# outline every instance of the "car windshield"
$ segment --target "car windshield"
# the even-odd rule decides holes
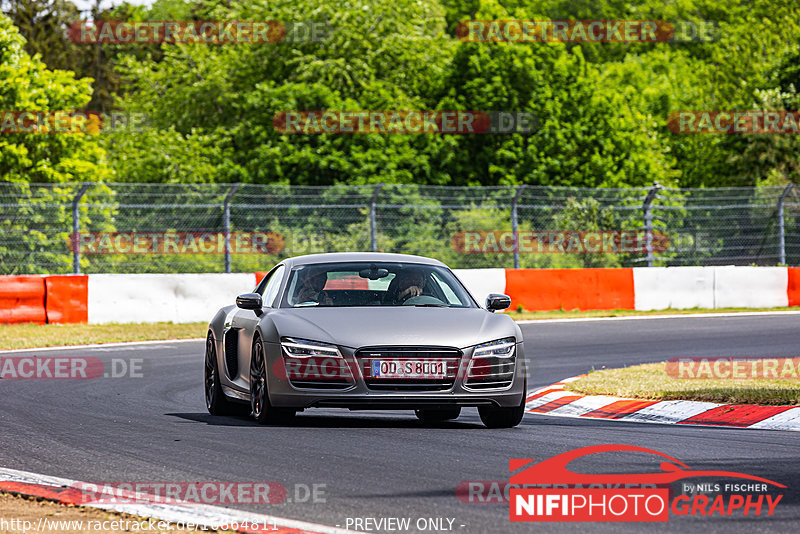
[[[292,269],[281,307],[330,307],[385,306],[449,307],[476,307],[475,303],[461,284],[446,267],[407,263],[371,262],[347,262],[340,263],[301,265]]]

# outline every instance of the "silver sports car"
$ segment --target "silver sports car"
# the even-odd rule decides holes
[[[518,426],[525,407],[526,373],[521,330],[509,316],[491,313],[509,307],[509,297],[492,293],[481,308],[451,270],[437,260],[410,255],[367,253],[336,253],[303,256],[285,260],[274,267],[251,293],[238,296],[234,305],[221,308],[210,322],[206,346],[204,379],[206,404],[210,414],[250,413],[259,423],[284,422],[308,407],[337,407],[356,409],[411,409],[424,422],[439,422],[458,418],[462,407],[477,407],[483,424],[494,429]]]

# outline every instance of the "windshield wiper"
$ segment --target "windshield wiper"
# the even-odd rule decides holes
[[[416,304],[413,306],[418,307],[430,307],[449,308],[454,306],[443,304],[424,303],[426,304]]]

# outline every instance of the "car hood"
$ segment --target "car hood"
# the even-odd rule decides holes
[[[269,318],[274,322],[280,336],[296,337],[332,343],[351,348],[385,345],[412,346],[425,345],[464,348],[504,337],[515,336],[520,339],[519,329],[511,318],[503,314],[495,314],[479,308],[369,307],[352,308],[309,308],[279,309],[269,313]]]

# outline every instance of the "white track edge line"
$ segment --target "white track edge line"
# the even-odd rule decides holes
[[[769,316],[792,315],[800,315],[800,311],[795,311],[783,310],[781,311],[736,312],[720,313],[698,313],[676,314],[650,315],[636,315],[612,317],[557,318],[553,319],[535,319],[515,320],[519,324],[555,323],[570,322],[593,321],[608,321],[631,320],[656,319],[705,318],[721,318],[745,316]]]
[[[55,346],[51,347],[31,348],[4,350],[0,350],[0,354],[22,353],[36,351],[50,351],[80,349],[89,349],[138,345],[150,345],[162,343],[178,343],[204,341],[206,338],[187,338],[183,339],[147,340],[141,341],[121,342],[75,345]]]
[[[212,528],[221,524],[249,521],[251,523],[258,523],[318,532],[322,534],[361,534],[355,531],[314,523],[216,506],[190,503],[172,505],[159,503],[153,505],[141,503],[106,503],[102,504],[86,504],[81,506],[160,519],[174,523],[178,522],[191,523]],[[1,480],[21,482],[59,487],[69,487],[80,483],[74,480],[0,467],[0,476]],[[212,520],[205,519],[195,520],[191,517],[186,519],[181,515],[188,506],[190,510],[201,510],[208,513]]]

